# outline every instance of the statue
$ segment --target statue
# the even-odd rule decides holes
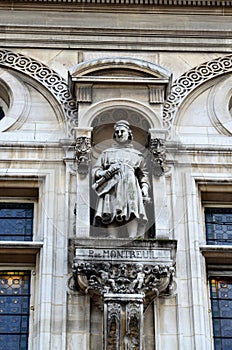
[[[147,218],[145,208],[145,203],[149,201],[148,191],[149,187],[149,180],[145,165],[145,161],[142,153],[134,148],[132,144],[133,135],[128,121],[120,120],[114,126],[114,130],[113,139],[117,142],[112,147],[103,151],[93,168],[93,188],[96,192],[98,196],[97,205],[94,220],[94,225],[104,227],[109,229],[109,236],[116,238],[121,238],[122,226],[126,226],[127,237],[132,238],[144,235]]]

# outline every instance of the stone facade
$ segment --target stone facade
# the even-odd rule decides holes
[[[0,1],[0,102],[4,115],[0,122],[0,202],[34,202],[33,242],[1,242],[0,247],[0,270],[32,270],[30,311],[29,350],[200,350],[214,350],[211,307],[209,298],[208,271],[221,269],[230,275],[231,247],[207,246],[204,219],[204,206],[231,207],[232,193],[231,157],[232,107],[231,1],[225,1],[114,1]],[[101,152],[111,144],[114,123],[121,119],[127,120],[132,125],[135,147],[144,153],[148,166],[151,185],[149,194],[151,199],[147,206],[148,224],[144,238],[131,240],[122,237],[117,240],[107,238],[106,229],[93,227],[93,213],[97,202],[91,187],[91,170]]]

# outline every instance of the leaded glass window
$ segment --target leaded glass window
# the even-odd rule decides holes
[[[216,245],[231,245],[232,243],[232,208],[205,208],[206,233],[206,236],[207,244]]]
[[[5,241],[31,241],[33,233],[33,203],[0,203],[0,240]]]
[[[231,279],[216,277],[210,279],[211,302],[212,310],[213,325],[214,337],[214,342],[215,350],[227,350],[232,349],[232,277]]]
[[[30,272],[20,271],[16,272],[0,271],[0,350],[28,350],[29,315],[30,295]]]

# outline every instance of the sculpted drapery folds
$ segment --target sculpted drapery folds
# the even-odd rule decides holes
[[[96,192],[98,196],[97,208],[95,214],[94,223],[96,226],[115,227],[122,225],[127,225],[127,233],[129,237],[133,237],[140,236],[144,233],[144,229],[147,222],[147,217],[145,207],[145,203],[149,200],[148,195],[149,183],[148,174],[146,170],[144,157],[142,153],[134,148],[132,144],[132,132],[128,121],[121,120],[115,124],[113,137],[116,142],[112,147],[102,152],[93,169],[93,188]],[[117,236],[117,230],[111,231],[111,235]]]

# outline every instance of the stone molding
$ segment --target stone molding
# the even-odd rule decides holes
[[[68,4],[72,3],[77,5],[80,4],[86,4],[90,5],[92,4],[103,5],[107,4],[108,5],[131,5],[151,7],[152,6],[182,6],[186,7],[195,6],[193,7],[200,6],[210,6],[208,7],[219,6],[228,7],[232,5],[232,1],[228,0],[222,1],[224,0],[148,0],[138,0],[140,1],[134,0],[95,0],[62,0],[62,3],[66,3]],[[17,3],[55,3],[60,4],[61,0],[15,0],[12,2]],[[3,1],[7,3],[9,1]]]
[[[232,54],[227,56],[221,57],[204,63],[188,71],[182,75],[174,82],[172,86],[171,91],[164,105],[163,122],[163,127],[168,130],[168,135],[167,139],[172,139],[173,124],[174,124],[176,116],[182,103],[192,92],[203,84],[212,79],[224,74],[232,72]]]
[[[76,102],[70,93],[68,84],[60,75],[50,68],[42,63],[36,60],[24,55],[14,52],[7,50],[0,50],[0,66],[4,67],[8,67],[14,70],[21,72],[34,79],[45,87],[54,97],[58,103],[61,107],[66,117],[67,125],[68,130],[67,131],[69,135],[73,135],[74,129],[78,123]]]
[[[175,241],[168,241],[163,242],[146,240],[138,241],[132,241],[122,240],[122,246],[117,246],[114,239],[109,240],[99,239],[98,244],[102,243],[102,247],[94,246],[94,242],[90,239],[82,240],[73,241],[74,248],[73,269],[73,278],[76,289],[84,293],[89,293],[99,304],[106,294],[113,293],[114,295],[129,294],[140,294],[145,301],[146,304],[156,297],[163,294],[167,295],[171,295],[173,291],[173,278],[175,271],[174,267],[175,255]],[[83,245],[84,240],[89,245]]]

